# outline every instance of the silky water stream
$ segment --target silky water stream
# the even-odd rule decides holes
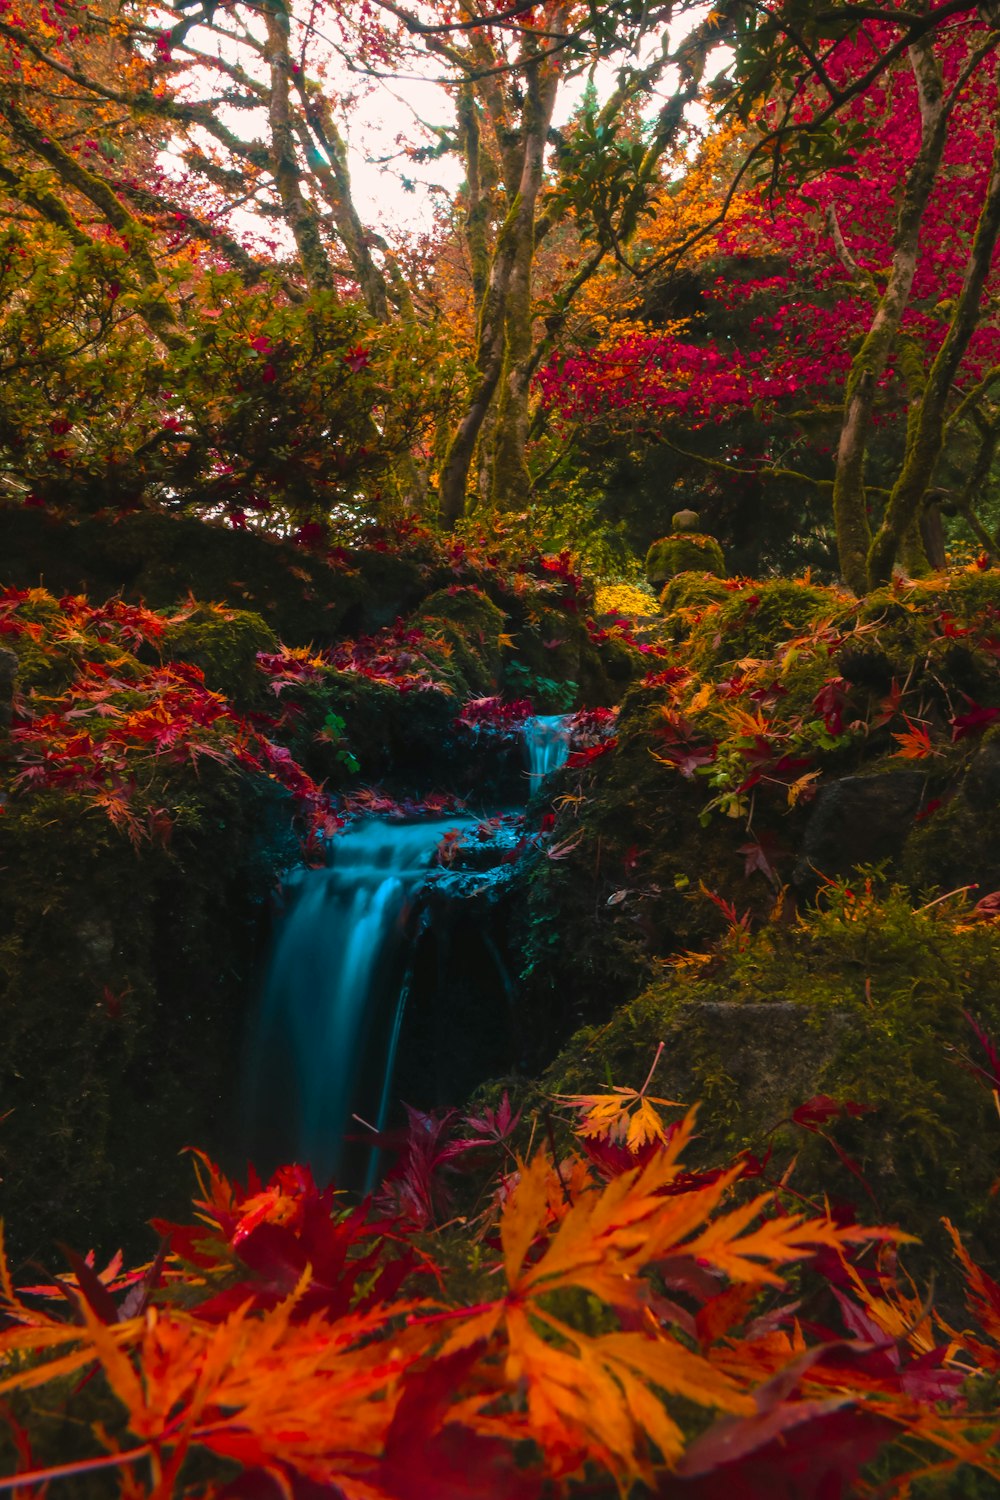
[[[492,821],[488,843],[478,850],[475,837],[481,821],[470,814],[414,821],[360,820],[330,841],[326,866],[291,870],[282,886],[283,909],[277,922],[247,1064],[247,1133],[255,1159],[308,1161],[318,1180],[369,1189],[375,1176],[378,1154],[364,1140],[366,1125],[382,1131],[389,1115],[404,1019],[410,1023],[418,1053],[421,1028],[442,1035],[442,1025],[420,1018],[420,1010],[441,1008],[447,1021],[446,1049],[454,1050],[452,1033],[472,1008],[500,1038],[496,1012],[509,1012],[512,984],[495,937],[483,921],[482,897],[492,879],[503,876],[503,853],[517,841],[517,817]],[[545,716],[525,723],[524,742],[531,793],[569,756],[569,728],[565,716]],[[406,1085],[419,1087],[442,1050],[429,1041],[420,1079],[409,1062]],[[448,857],[459,843],[472,846],[463,871],[456,871]],[[481,1076],[510,1065],[510,1055],[496,1057]],[[407,1017],[417,987],[424,996],[415,1016]]]

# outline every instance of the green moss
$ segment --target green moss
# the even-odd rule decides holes
[[[504,691],[510,698],[529,698],[536,711],[545,714],[560,714],[570,712],[575,706],[578,696],[578,684],[574,681],[563,681],[537,675],[523,662],[516,658],[506,662],[503,680]]]
[[[266,688],[256,665],[257,652],[274,652],[278,645],[278,640],[258,613],[230,609],[217,605],[198,603],[183,611],[183,617],[168,625],[162,640],[164,658],[186,661],[196,666],[204,673],[206,686],[228,697],[239,707],[255,705],[262,701]]]
[[[459,698],[485,695],[495,691],[501,672],[501,653],[500,638],[505,622],[504,614],[484,593],[474,588],[440,590],[429,596],[409,619],[408,624],[425,632],[447,648],[441,658],[442,675]]]
[[[823,620],[842,618],[853,611],[854,600],[836,590],[797,580],[776,579],[753,584],[732,593],[714,610],[709,610],[691,632],[689,664],[697,672],[711,676],[717,667],[747,658],[758,659],[770,657],[778,646],[808,632]]]
[[[784,579],[742,586],[683,622],[689,632],[663,685],[630,687],[620,703],[617,750],[563,781],[569,795],[554,834],[568,852],[538,871],[527,893],[523,940],[530,1010],[550,1018],[550,1040],[575,1022],[608,1017],[607,994],[636,994],[658,959],[713,941],[723,921],[700,887],[758,918],[766,916],[781,883],[792,883],[804,898],[816,889],[820,872],[841,873],[861,861],[884,860],[914,890],[951,889],[976,881],[984,892],[1000,887],[1000,728],[953,738],[952,721],[966,700],[1000,708],[1000,682],[987,605],[989,586],[978,572],[958,578],[977,614],[963,616],[947,608],[965,595],[940,578],[919,607],[887,590],[873,619],[858,621],[858,603],[834,589]],[[909,638],[890,672],[865,670],[882,648],[882,632],[896,630],[896,613]],[[922,760],[900,758],[901,739],[916,722],[934,735]]]
[[[605,1026],[581,1031],[554,1063],[545,1081],[553,1092],[586,1092],[599,1077],[638,1087],[661,1039],[666,1043],[655,1092],[690,1103],[701,1099],[699,1159],[714,1162],[743,1148],[762,1153],[772,1143],[781,1155],[799,1154],[792,1185],[807,1194],[838,1193],[864,1203],[866,1211],[938,1242],[937,1218],[948,1213],[995,1260],[1000,1210],[991,1189],[996,1177],[996,1125],[992,1097],[962,1062],[978,1046],[962,1012],[970,1009],[991,1034],[1000,1036],[1000,927],[956,921],[953,903],[914,911],[909,895],[897,889],[880,894],[862,882],[828,892],[826,908],[791,926],[769,926],[739,946],[734,939],[711,966],[682,969],[654,982]],[[856,1161],[877,1201],[877,1209],[825,1140],[787,1122],[797,1105],[819,1093],[865,1105],[872,1112],[830,1127],[838,1143]]]
[[[692,532],[678,532],[659,539],[652,544],[647,553],[644,566],[647,578],[653,587],[661,587],[665,581],[685,572],[707,573],[723,579],[726,575],[725,561],[719,541],[710,535]]]
[[[179,606],[190,596],[260,613],[279,637],[290,645],[325,644],[348,629],[374,629],[412,606],[425,590],[417,564],[394,568],[396,560],[373,553],[345,557],[337,567],[287,542],[186,517],[147,512],[118,518],[87,517],[71,520],[48,515],[44,511],[0,506],[0,586],[35,587],[41,582],[55,595],[84,593],[97,602],[117,594],[161,610]],[[378,610],[365,611],[377,594],[378,609],[388,611],[387,618],[377,618]]]
[[[676,615],[679,611],[698,612],[713,604],[722,603],[730,593],[722,579],[712,574],[689,571],[680,573],[669,580],[660,593],[660,612],[668,617]],[[682,627],[683,637],[687,635],[688,617],[676,622]]]
[[[53,1238],[110,1254],[124,1236],[137,1254],[152,1247],[141,1225],[154,1212],[180,1212],[188,1195],[190,1170],[177,1153],[195,1143],[235,1164],[238,1070],[242,1013],[259,944],[259,910],[290,852],[284,801],[269,779],[248,777],[215,763],[203,764],[174,795],[175,828],[169,847],[147,842],[136,849],[84,795],[54,791],[10,800],[0,821],[0,879],[5,925],[0,940],[0,1006],[4,1019],[4,1044],[0,1058],[0,1095],[9,1114],[0,1133],[0,1196],[15,1254],[48,1257]]]

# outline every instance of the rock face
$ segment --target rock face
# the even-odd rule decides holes
[[[919,1265],[921,1254],[936,1253],[946,1263],[940,1215],[948,1214],[996,1267],[1000,1201],[995,1193],[995,1111],[990,1090],[961,1059],[982,1057],[966,1013],[972,1008],[986,1034],[1000,1031],[1000,923],[963,921],[962,906],[940,902],[916,910],[907,892],[861,881],[826,891],[826,905],[800,918],[729,935],[706,963],[664,971],[631,1001],[617,1008],[609,1021],[583,1028],[556,1058],[543,1081],[548,1096],[592,1091],[595,1077],[637,1089],[646,1077],[662,1040],[664,1045],[649,1092],[688,1107],[700,1101],[695,1158],[707,1166],[746,1150],[769,1162],[764,1175],[776,1183],[794,1157],[790,1188],[808,1198],[841,1198],[882,1223],[896,1223],[921,1236],[928,1250],[907,1247],[908,1265]]]
[[[181,1148],[196,1144],[242,1175],[240,1059],[247,1007],[265,942],[269,901],[289,863],[317,855],[323,787],[377,812],[434,794],[469,794],[484,808],[515,803],[526,785],[519,749],[506,738],[472,742],[459,714],[470,699],[565,694],[571,705],[613,702],[646,662],[637,650],[592,623],[593,590],[561,557],[504,565],[426,537],[409,549],[332,549],[324,554],[199,522],[154,514],[70,523],[49,515],[0,507],[0,586],[4,607],[0,654],[0,737],[10,718],[15,682],[36,734],[0,760],[0,1205],[16,1255],[44,1255],[53,1240],[144,1255],[152,1248],[142,1222],[154,1211],[177,1214],[190,1196],[191,1172]],[[468,913],[455,927],[454,1017],[441,1048],[460,1090],[486,1076],[492,1047],[499,1067],[516,1051],[500,918],[484,894],[460,904]],[[436,992],[438,959],[428,945],[422,993]],[[481,1002],[495,1028],[460,1024]]]
[[[819,877],[846,877],[855,867],[898,859],[923,796],[926,777],[921,771],[890,768],[882,774],[844,777],[821,786],[802,835],[800,856],[794,871],[794,883],[801,888],[814,888]]]

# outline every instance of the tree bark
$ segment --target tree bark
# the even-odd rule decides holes
[[[889,280],[864,341],[853,362],[846,388],[842,427],[837,452],[833,499],[834,518],[840,566],[845,583],[856,593],[863,593],[868,582],[867,561],[871,534],[867,514],[864,480],[865,457],[879,382],[884,372],[908,303],[917,266],[920,227],[943,155],[948,117],[941,72],[930,43],[923,39],[909,48],[910,61],[916,78],[921,120],[921,146],[908,172],[897,219]]]
[[[530,71],[523,115],[524,153],[521,193],[523,213],[521,230],[515,244],[504,314],[504,353],[493,453],[492,501],[501,510],[523,505],[527,497],[530,481],[526,458],[529,422],[529,394],[533,345],[532,271],[535,254],[536,207],[543,176],[545,147],[552,118],[558,85],[557,76],[551,70],[544,76],[536,65]]]
[[[912,430],[908,432],[903,466],[890,495],[880,527],[871,544],[867,564],[868,579],[873,587],[888,580],[901,539],[914,522],[942,449],[947,404],[959,366],[979,321],[982,296],[1000,230],[1000,126],[995,126],[993,155],[988,183],[960,293],[946,334],[931,367]]]
[[[302,191],[290,102],[291,59],[289,54],[287,17],[273,0],[263,6],[267,39],[265,54],[270,73],[268,112],[271,135],[271,168],[285,219],[295,240],[305,277],[310,287],[334,290],[334,280],[330,263],[323,246],[315,213]]]

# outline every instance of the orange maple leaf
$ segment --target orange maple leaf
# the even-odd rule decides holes
[[[929,731],[926,727],[915,724],[904,714],[903,718],[908,728],[903,732],[893,732],[893,738],[900,746],[892,758],[919,760],[938,753],[931,744]]]

